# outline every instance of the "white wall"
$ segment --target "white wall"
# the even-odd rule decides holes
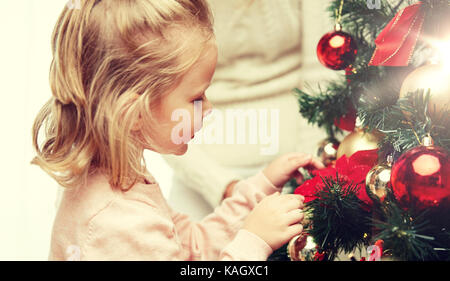
[[[29,164],[34,154],[31,139],[31,127],[36,114],[51,95],[48,78],[51,55],[50,40],[53,27],[67,0],[0,0],[0,27],[1,31],[0,56],[0,91],[1,95],[0,110],[1,129],[0,148],[0,220],[1,225],[0,238],[0,260],[47,260],[51,229],[56,210],[55,205],[58,186],[50,177],[37,166]],[[146,160],[151,168],[161,171],[154,177],[165,186],[170,186],[171,171],[162,159],[153,152],[145,152]],[[163,193],[167,196],[168,190],[164,189]]]
[[[42,105],[50,96],[50,91],[48,83],[48,70],[51,58],[50,45],[50,35],[57,16],[66,2],[59,0],[24,0],[18,1],[2,0],[0,4],[0,25],[2,38],[0,47],[1,61],[0,89],[2,100],[0,104],[1,128],[2,135],[0,148],[2,159],[0,163],[1,187],[0,206],[1,210],[0,215],[2,230],[0,234],[0,260],[39,260],[46,259],[48,252],[51,226],[55,210],[54,206],[57,185],[40,168],[29,164],[33,155],[31,140],[31,128],[34,117]]]
[[[0,148],[0,260],[47,260],[52,223],[55,213],[55,203],[58,185],[38,167],[29,164],[34,154],[31,142],[31,128],[34,118],[41,107],[51,95],[48,80],[48,71],[51,59],[50,40],[53,27],[59,14],[68,0],[0,0],[0,28],[1,32],[0,55],[0,91],[1,95],[0,110],[1,129]],[[332,23],[326,22],[327,17],[323,12],[328,0],[304,0],[305,29],[304,34],[305,38],[304,51],[306,55],[305,66],[305,80],[317,81],[331,73],[319,65],[315,56],[315,47],[320,36],[332,29]],[[144,153],[150,169],[163,188],[163,193],[167,196],[170,188],[172,172],[159,156],[151,152]]]

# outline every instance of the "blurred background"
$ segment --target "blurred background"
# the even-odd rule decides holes
[[[29,164],[34,155],[31,136],[31,127],[37,113],[51,95],[48,79],[49,68],[51,60],[50,40],[53,27],[60,12],[68,2],[67,0],[0,0],[0,26],[1,32],[0,59],[0,91],[2,99],[0,106],[1,125],[0,166],[0,185],[1,189],[0,202],[1,229],[0,234],[0,260],[47,260],[51,230],[56,209],[56,203],[59,186],[39,167]],[[336,73],[320,65],[316,56],[316,45],[322,35],[332,29],[333,25],[326,10],[329,0],[303,0],[303,17],[298,21],[302,21],[303,28],[302,32],[304,64],[302,68],[302,78],[304,82],[314,85],[325,79],[331,79]],[[150,151],[146,151],[145,155],[149,170],[160,184],[164,195],[169,196],[173,172],[160,156]]]

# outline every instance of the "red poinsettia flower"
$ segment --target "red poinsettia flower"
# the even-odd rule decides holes
[[[337,160],[334,166],[331,166],[324,169],[312,171],[313,178],[306,181],[296,189],[294,193],[303,195],[305,198],[305,203],[309,202],[316,199],[315,195],[318,191],[323,189],[325,185],[323,182],[322,178],[331,178],[336,181],[338,176],[340,182],[346,183],[346,186],[353,185],[357,185],[358,188],[357,197],[370,206],[372,202],[366,192],[365,185],[365,181],[367,174],[374,165],[376,165],[378,157],[377,149],[373,150],[365,150],[356,152],[350,157],[343,156]]]

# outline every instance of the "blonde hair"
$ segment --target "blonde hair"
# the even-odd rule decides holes
[[[77,9],[64,8],[52,33],[52,49],[53,57],[50,68],[50,81],[52,96],[39,112],[33,124],[33,145],[38,154],[30,163],[38,165],[62,186],[70,188],[85,183],[88,175],[95,171],[102,171],[110,175],[110,183],[113,188],[127,189],[146,174],[146,167],[142,148],[150,143],[156,133],[151,131],[151,110],[157,101],[174,86],[201,55],[203,49],[192,46],[200,46],[198,37],[203,38],[205,44],[213,35],[211,13],[205,0],[84,0]],[[139,117],[143,118],[148,134],[142,134],[138,138],[132,131],[132,126]],[[39,132],[45,124],[45,138],[41,148],[38,143]],[[172,32],[181,29],[188,32]],[[190,36],[194,34],[203,36]]]

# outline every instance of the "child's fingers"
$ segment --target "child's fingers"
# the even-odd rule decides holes
[[[303,225],[301,224],[293,224],[288,227],[286,231],[286,235],[291,238],[299,234],[303,231]]]
[[[293,171],[298,169],[299,168],[309,164],[312,160],[312,155],[308,154],[303,154],[303,153],[294,157],[294,156],[289,159],[290,166],[290,170],[292,170]]]
[[[283,156],[285,158],[289,161],[297,161],[297,159],[305,158],[306,157],[310,157],[311,155],[311,154],[300,152],[291,152],[293,153],[289,153]]]
[[[271,198],[279,197],[281,195],[279,191],[276,192],[271,194],[265,197],[264,199],[268,199],[271,200]]]
[[[313,158],[311,162],[312,165],[317,169],[321,169],[325,168],[325,166],[319,159],[315,158]]]
[[[288,212],[292,210],[299,209],[304,207],[303,200],[304,202],[304,198],[302,195],[292,194],[284,194],[282,200],[280,207],[281,210]]]
[[[294,199],[300,201],[302,204],[305,198],[303,197],[305,196],[303,196],[299,194],[283,194],[284,198],[289,199]]]
[[[304,214],[301,209],[295,209],[285,214],[286,222],[289,226],[290,225],[294,224],[299,223],[303,220],[304,216]]]
[[[317,169],[324,169],[325,167],[325,166],[319,159],[315,158],[313,158],[310,163],[302,167],[305,169],[309,171],[310,172]]]

